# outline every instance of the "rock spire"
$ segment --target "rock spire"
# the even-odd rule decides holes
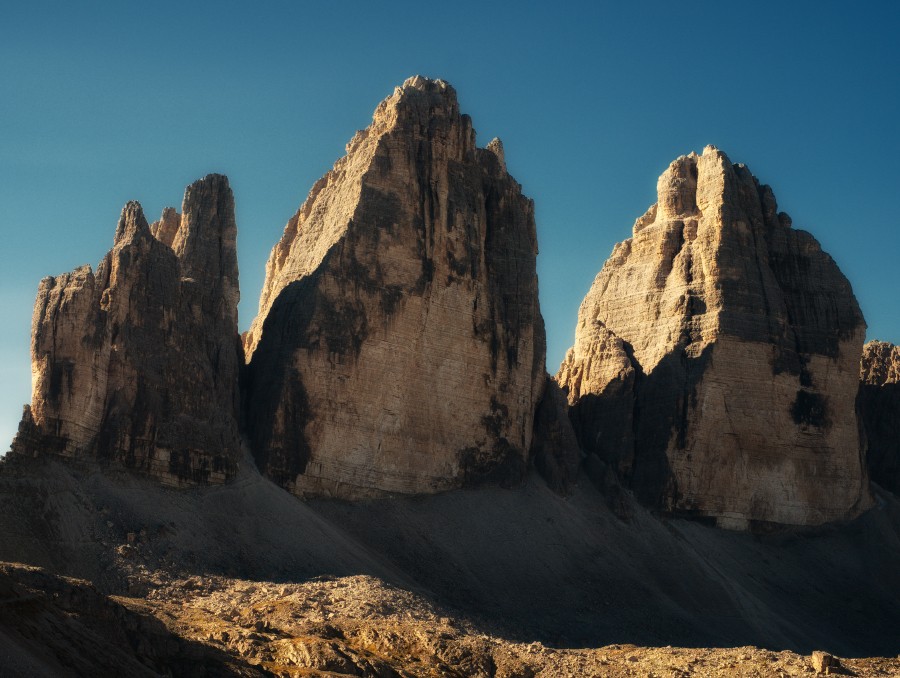
[[[315,184],[270,255],[257,318],[244,338],[247,361],[246,421],[254,455],[262,471],[294,493],[352,498],[393,493],[431,493],[481,481],[516,482],[523,476],[531,443],[535,406],[544,389],[545,337],[538,304],[535,260],[537,250],[533,205],[507,171],[500,141],[478,149],[470,117],[461,114],[454,89],[447,83],[418,76],[408,80],[377,107],[371,126],[352,137],[345,156]]]
[[[170,484],[223,481],[233,474],[241,451],[238,429],[240,346],[237,328],[238,276],[233,195],[225,176],[210,175],[186,188],[181,215],[167,207],[160,221],[148,226],[139,202],[129,202],[123,210],[116,231],[114,245],[95,271],[88,266],[40,282],[32,323],[33,402],[26,410],[11,452],[33,456],[49,454],[114,462],[153,475]]]
[[[860,353],[866,326],[847,279],[809,233],[792,228],[789,216],[778,212],[774,194],[741,164],[732,164],[725,154],[710,145],[702,154],[678,157],[658,179],[658,202],[634,223],[632,237],[616,246],[580,307],[575,343],[559,370],[558,380],[568,391],[571,417],[584,450],[614,466],[643,502],[669,513],[715,518],[724,527],[745,528],[751,523],[817,524],[853,516],[870,502],[855,408]]]

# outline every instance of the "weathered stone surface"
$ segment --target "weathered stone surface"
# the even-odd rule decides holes
[[[863,348],[863,353],[860,366],[860,381],[865,384],[878,387],[900,383],[900,347],[890,343],[876,340],[866,343]]]
[[[117,228],[114,245],[94,273],[88,265],[40,282],[32,323],[32,404],[26,410],[12,452],[29,455],[56,454],[68,457],[112,460],[175,484],[186,482],[221,482],[233,473],[241,449],[238,428],[240,346],[237,328],[238,277],[233,196],[225,176],[211,175],[186,188],[181,217],[169,207],[151,230],[137,201],[126,204]]]
[[[485,480],[511,483],[523,475],[531,442],[535,405],[543,390],[545,343],[535,275],[536,238],[532,202],[507,172],[500,142],[476,149],[471,119],[460,113],[454,89],[444,82],[415,76],[378,106],[371,125],[349,141],[346,154],[314,187],[271,253],[258,315],[244,339],[247,358],[246,422],[259,468],[280,484],[298,494],[356,497],[390,493],[429,493]]]
[[[826,673],[830,669],[838,668],[840,664],[838,660],[832,655],[826,652],[817,650],[811,654],[810,659],[812,667],[816,673]]]
[[[900,347],[882,341],[871,341],[864,346],[860,372],[860,392],[859,409],[867,440],[867,465],[871,479],[883,487],[900,495]]]
[[[560,368],[558,380],[568,391],[571,417],[584,449],[614,464],[644,502],[666,512],[716,518],[720,525],[742,529],[752,521],[788,524],[816,524],[853,516],[870,503],[855,407],[857,363],[866,327],[848,281],[809,233],[792,229],[788,215],[778,213],[773,192],[712,146],[675,160],[658,181],[658,202],[634,224],[633,237],[617,244],[580,308],[575,345]]]
[[[83,580],[58,576],[34,567],[0,562],[0,592],[6,613],[0,616],[1,676],[39,678],[62,676],[189,676],[306,678],[310,676],[544,676],[677,676],[681,678],[710,678],[808,676],[819,674],[874,678],[900,675],[900,657],[841,659],[818,650],[809,655],[747,646],[729,647],[717,642],[711,648],[642,646],[630,643],[572,648],[540,641],[516,642],[493,628],[423,596],[366,574],[318,577],[298,583],[251,580],[212,575],[172,576],[149,575],[144,595],[113,596]]]
[[[181,222],[181,216],[173,207],[167,207],[163,209],[161,220],[154,222],[150,225],[151,233],[161,242],[172,248],[175,237],[179,230]]]

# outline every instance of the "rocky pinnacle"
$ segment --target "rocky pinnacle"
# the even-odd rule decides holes
[[[257,318],[244,338],[248,368],[245,414],[254,455],[263,472],[294,493],[354,498],[392,493],[429,493],[480,482],[518,483],[526,471],[536,402],[543,392],[545,339],[538,303],[535,264],[537,249],[533,204],[507,172],[500,142],[478,149],[470,117],[460,113],[455,90],[444,81],[412,77],[377,107],[371,126],[352,137],[345,156],[312,189],[270,255]]]
[[[116,230],[114,245],[94,273],[89,266],[41,281],[34,312],[32,330],[33,394],[11,451],[34,456],[49,454],[111,462],[152,475],[170,484],[223,481],[233,474],[241,451],[238,428],[240,348],[237,326],[238,279],[233,195],[225,176],[211,175],[187,187],[181,215],[167,207],[160,221],[148,226],[139,202],[129,202],[124,208]]]
[[[699,155],[693,154],[676,159],[658,180],[658,201],[634,224],[632,237],[616,246],[580,307],[575,344],[561,365],[558,380],[568,391],[571,418],[584,449],[612,466],[644,502],[663,512],[716,519],[721,526],[743,528],[752,523],[817,524],[853,516],[870,503],[855,404],[865,323],[846,277],[808,232],[792,229],[790,217],[778,211],[772,190],[713,146]]]

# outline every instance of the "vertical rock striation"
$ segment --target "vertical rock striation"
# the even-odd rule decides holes
[[[389,493],[430,493],[481,481],[513,482],[522,477],[530,448],[535,405],[543,390],[545,342],[537,295],[534,206],[507,172],[501,143],[494,141],[485,149],[476,148],[471,119],[460,113],[454,89],[442,81],[413,77],[378,106],[370,126],[353,137],[344,156],[313,188],[270,255],[258,315],[244,339],[247,361],[246,424],[258,465],[269,477],[297,494],[361,497]]]
[[[900,347],[885,342],[871,341],[864,346],[860,372],[860,398],[859,409],[868,444],[867,463],[870,476],[873,481],[896,494],[900,494]]]
[[[114,461],[172,483],[224,481],[233,473],[241,449],[238,428],[240,345],[237,330],[238,277],[233,196],[225,176],[211,175],[187,187],[181,215],[167,207],[160,222],[149,226],[137,201],[126,204],[116,230],[114,245],[94,273],[89,266],[41,281],[33,314],[32,349],[33,393],[11,451],[36,456],[47,454]]]
[[[584,450],[616,466],[644,502],[666,512],[715,518],[720,525],[742,529],[752,521],[788,524],[816,524],[853,516],[870,502],[855,408],[859,357],[866,327],[848,281],[809,233],[792,229],[789,216],[778,212],[774,195],[742,165],[734,163],[712,146],[675,160],[658,181],[658,201],[633,226],[633,237],[617,245],[580,307],[575,343],[559,370],[558,380],[568,391],[571,417]]]

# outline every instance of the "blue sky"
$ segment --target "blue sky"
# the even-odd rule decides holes
[[[126,200],[139,199],[152,221],[166,205],[180,206],[184,185],[212,171],[228,174],[236,196],[242,295],[241,330],[254,316],[268,252],[316,179],[332,166],[355,131],[367,125],[376,104],[413,73],[444,78],[457,87],[462,109],[472,115],[480,144],[501,136],[510,170],[537,204],[541,301],[548,332],[548,369],[554,373],[573,337],[579,303],[616,242],[629,236],[632,223],[655,199],[655,180],[673,158],[712,142],[771,186],[796,227],[812,231],[849,277],[869,325],[869,337],[900,342],[900,218],[896,203],[900,193],[900,2],[610,3],[307,3],[255,2],[51,3],[34,1],[6,5],[0,25],[0,234],[0,448],[6,449],[30,392],[29,333],[33,299],[40,278],[98,262],[111,245],[118,214]]]

